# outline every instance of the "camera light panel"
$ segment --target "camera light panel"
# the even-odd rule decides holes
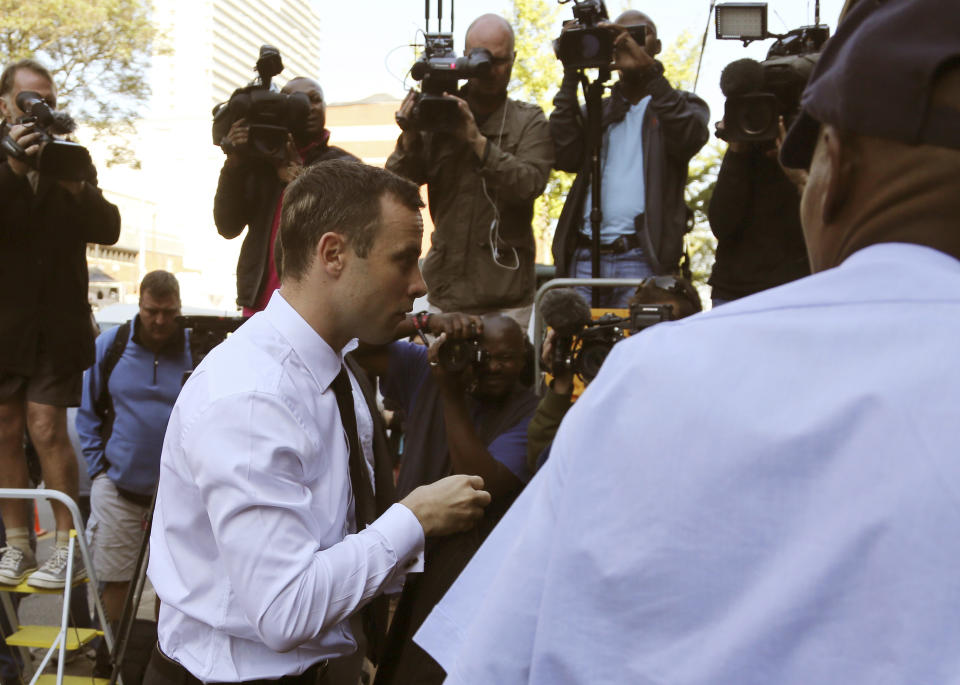
[[[762,2],[754,3],[744,2],[746,3],[725,3],[716,5],[716,39],[755,40],[764,40],[767,36],[767,4]]]

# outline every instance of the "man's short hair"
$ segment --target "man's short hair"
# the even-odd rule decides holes
[[[284,196],[279,230],[283,254],[282,273],[284,278],[301,279],[306,273],[313,259],[313,255],[322,236],[330,231],[340,234],[360,257],[366,257],[374,241],[381,219],[381,198],[388,193],[408,208],[419,210],[423,205],[417,185],[387,170],[357,162],[344,160],[332,160],[311,165],[288,186]]]
[[[179,284],[174,274],[164,270],[154,270],[145,275],[141,282],[139,291],[141,299],[145,292],[149,291],[152,297],[159,299],[165,298],[174,295],[179,302],[180,294]]]
[[[17,71],[23,69],[29,69],[53,83],[53,78],[49,70],[36,60],[29,58],[25,58],[10,64],[5,68],[0,76],[0,97],[6,96],[12,92]]]

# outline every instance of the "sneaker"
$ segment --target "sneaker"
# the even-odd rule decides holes
[[[63,589],[65,584],[68,556],[68,546],[59,546],[54,549],[52,556],[45,562],[41,568],[30,575],[27,584],[32,587],[48,589]],[[86,577],[86,571],[80,554],[75,552],[73,563],[73,581],[75,582]]]
[[[17,547],[8,546],[0,549],[0,584],[7,585],[18,585],[32,572],[37,570],[37,563],[34,555],[30,550],[25,551]]]

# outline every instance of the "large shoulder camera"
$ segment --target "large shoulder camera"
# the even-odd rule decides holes
[[[28,163],[41,174],[60,180],[75,181],[89,180],[93,177],[91,156],[86,148],[74,142],[57,139],[56,137],[72,133],[76,128],[76,123],[69,114],[52,109],[40,94],[32,91],[21,91],[16,98],[17,107],[25,114],[18,120],[19,124],[34,123],[33,130],[41,134],[39,141],[40,149],[36,156],[27,156],[25,150],[7,134],[0,143],[5,154],[18,160]]]
[[[767,32],[767,3],[724,3],[716,6],[716,24],[717,38],[741,40],[746,45],[755,40],[777,38],[763,62],[745,59],[734,62],[727,66],[721,76],[721,89],[726,97],[723,129],[716,134],[728,142],[769,143],[777,139],[779,131],[779,117],[783,116],[787,129],[800,111],[800,98],[825,42],[829,37],[829,27],[819,24],[819,16],[815,21],[815,25],[797,28],[782,35]]]
[[[451,17],[451,33],[429,33],[430,14],[429,0],[426,0],[426,19],[428,31],[424,35],[424,51],[410,69],[410,75],[422,85],[414,105],[411,117],[398,117],[397,123],[404,130],[445,131],[456,129],[460,124],[461,118],[457,101],[443,94],[457,91],[459,81],[478,76],[487,76],[492,68],[492,55],[488,50],[481,48],[472,50],[469,55],[458,57],[455,51],[452,31],[453,23]],[[442,19],[442,0],[438,4],[438,30]]]
[[[573,0],[574,19],[564,23],[564,31],[554,43],[554,53],[567,69],[607,68],[613,63],[615,33],[609,28],[599,26],[600,22],[610,20],[603,0]],[[642,25],[628,27],[628,32],[641,47],[646,43],[646,27]],[[562,5],[572,0],[558,0]]]
[[[292,133],[296,141],[302,142],[305,136],[307,121],[310,111],[310,102],[308,96],[302,93],[286,94],[278,92],[272,85],[272,79],[284,69],[278,48],[268,45],[262,45],[255,67],[258,77],[246,86],[235,90],[227,102],[218,104],[213,111],[212,135],[214,145],[222,146],[227,153],[235,152],[240,155],[252,159],[279,162],[285,160],[288,135]],[[231,127],[238,119],[245,119],[249,129],[248,142],[240,147],[235,147],[224,141]]]

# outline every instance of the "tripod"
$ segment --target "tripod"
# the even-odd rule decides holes
[[[603,138],[602,115],[602,94],[611,75],[610,68],[600,68],[596,79],[590,82],[584,71],[580,71],[580,79],[586,102],[586,130],[591,166],[591,209],[590,214],[591,236],[591,274],[593,279],[600,278],[601,230],[603,217],[601,200],[602,186],[602,142]],[[599,289],[591,288],[591,306],[595,308],[599,307]]]

